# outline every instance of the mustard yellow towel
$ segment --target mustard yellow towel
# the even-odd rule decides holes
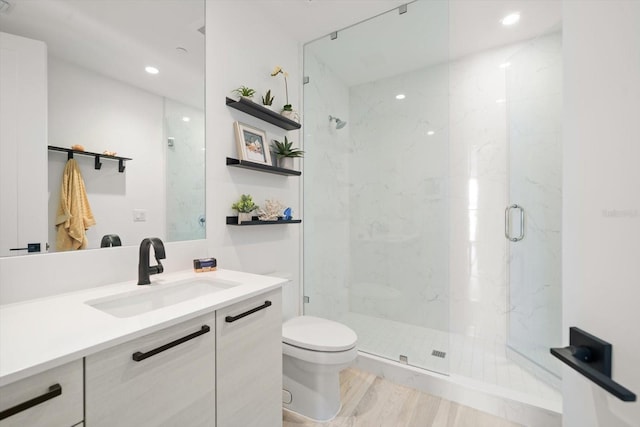
[[[91,226],[96,224],[87,197],[83,180],[77,163],[74,159],[70,159],[66,164],[62,179],[59,204],[55,222],[57,229],[56,250],[61,251],[84,249],[87,245],[87,240],[85,231]]]

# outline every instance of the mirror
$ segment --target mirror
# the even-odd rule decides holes
[[[14,176],[6,169],[0,180],[2,208],[31,198],[25,212],[11,216],[3,228],[2,256],[27,254],[27,244],[34,242],[50,243],[49,252],[56,251],[56,219],[63,173],[70,153],[52,150],[50,146],[66,148],[81,144],[87,153],[98,153],[100,157],[73,152],[84,181],[88,201],[96,224],[86,229],[87,249],[100,248],[103,236],[116,234],[123,245],[137,245],[146,236],[157,236],[168,242],[205,238],[205,207],[204,20],[204,0],[50,0],[43,2],[8,0],[10,4],[0,15],[0,32],[44,42],[46,87],[43,114],[28,117],[34,126],[43,126],[46,142],[39,138],[32,155],[16,155]],[[4,100],[0,125],[2,154],[15,150],[16,140],[7,137],[13,121],[18,136],[27,129],[25,120],[10,120],[5,112],[10,109]],[[41,179],[25,179],[24,171],[36,171],[47,170],[42,180],[48,183],[41,196],[25,187],[30,181],[39,186]],[[0,68],[4,87],[11,87],[4,76],[10,68],[6,59]],[[102,155],[106,150],[129,161]],[[44,230],[45,236],[27,234],[37,229]],[[145,71],[145,67],[155,67],[155,75]],[[9,178],[19,183],[14,192]],[[25,95],[17,93],[18,103]],[[5,238],[12,233],[16,234],[14,239]]]

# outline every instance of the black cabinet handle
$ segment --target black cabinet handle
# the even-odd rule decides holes
[[[580,373],[621,400],[631,402],[636,401],[636,395],[629,390],[612,380],[611,375],[612,349],[612,345],[576,327],[570,327],[570,346],[563,348],[551,348],[551,354],[573,369]]]
[[[226,315],[225,320],[227,323],[231,323],[250,315],[256,312],[267,308],[271,306],[272,305],[271,301],[266,300],[264,304],[260,306],[254,308],[238,315],[234,316],[227,316]]]
[[[207,333],[210,331],[210,327],[207,325],[203,325],[199,331],[195,332],[154,349],[149,351],[145,353],[141,352],[136,352],[132,354],[132,359],[137,362],[138,362],[162,352],[199,336]]]
[[[50,386],[48,392],[44,394],[12,407],[0,412],[0,420],[4,419],[31,408],[56,397],[62,395],[62,388],[59,383],[54,385]]]

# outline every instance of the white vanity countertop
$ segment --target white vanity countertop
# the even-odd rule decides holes
[[[218,270],[213,272],[199,273],[189,271],[151,276],[151,286],[137,286],[137,280],[49,297],[0,306],[0,386],[8,384],[138,337],[157,331],[281,286],[287,280],[279,278],[226,270]],[[138,293],[156,289],[164,284],[192,278],[221,280],[242,283],[236,286],[131,317],[119,318],[99,310],[84,302],[134,291]]]

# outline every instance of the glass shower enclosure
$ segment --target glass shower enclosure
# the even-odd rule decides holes
[[[473,16],[472,2],[427,1],[414,2],[304,45],[304,177],[304,256],[303,281],[305,314],[328,318],[348,325],[357,332],[359,351],[435,372],[456,375],[545,398],[555,393],[546,384],[558,379],[559,365],[547,348],[561,345],[561,74],[561,36],[558,28],[546,30],[532,38],[478,47],[474,40],[463,40],[460,15]]]
[[[309,81],[304,88],[305,167],[304,175],[305,255],[304,273],[305,313],[340,321],[358,332],[358,350],[442,373],[448,373],[449,324],[448,273],[448,103],[448,9],[445,1],[410,3],[410,14],[395,10],[310,43],[304,48],[304,72]]]
[[[562,291],[561,287],[562,157],[561,133],[562,79],[561,32],[555,32],[530,41],[509,59],[510,65],[506,72],[507,111],[509,150],[508,204],[505,219],[511,227],[505,228],[508,245],[509,307],[510,311],[507,344],[511,350],[559,379],[561,374],[560,366],[549,354],[549,347],[560,347],[562,343],[561,316]]]

